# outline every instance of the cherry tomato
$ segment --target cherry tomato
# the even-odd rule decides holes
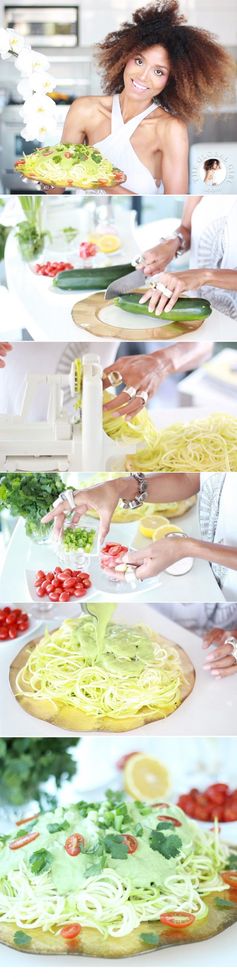
[[[165,912],[160,915],[160,921],[164,924],[174,928],[184,928],[192,925],[195,920],[195,915],[187,912],[180,911],[176,912]]]
[[[14,639],[17,637],[18,631],[17,626],[15,625],[10,625],[9,628],[9,637],[10,639]]]
[[[225,883],[227,883],[229,887],[234,888],[232,889],[237,889],[237,871],[232,870],[234,871],[228,870],[230,871],[225,871],[221,873],[221,876]]]
[[[210,800],[214,802],[221,803],[229,793],[229,788],[227,784],[223,783],[215,783],[208,787],[206,791],[206,795]]]
[[[8,629],[5,627],[1,627],[0,630],[0,641],[3,641],[7,639],[8,637]]]
[[[40,835],[37,831],[20,838],[14,840],[9,844],[9,848],[12,850],[16,850],[23,847],[28,844],[34,841]]]
[[[81,851],[81,846],[85,846],[85,840],[82,835],[77,833],[73,833],[72,835],[67,838],[64,847],[69,856],[76,857]]]
[[[60,935],[67,940],[74,940],[80,934],[81,930],[81,925],[77,924],[68,924],[63,927],[60,931]]]
[[[138,846],[138,842],[136,838],[133,835],[129,834],[123,834],[123,839],[126,845],[128,850],[128,854],[132,854],[137,850]]]

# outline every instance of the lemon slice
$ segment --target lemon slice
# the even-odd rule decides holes
[[[168,525],[169,527],[169,522],[167,518],[162,515],[149,516],[141,520],[139,524],[139,529],[141,533],[144,537],[150,538],[152,539],[155,531],[162,527]]]
[[[179,533],[183,534],[183,533],[182,529],[174,524],[169,523],[167,520],[167,524],[164,524],[164,520],[162,525],[154,530],[152,537],[153,541],[156,541],[161,539],[170,533]]]
[[[154,803],[167,796],[170,788],[170,778],[168,769],[155,758],[142,753],[138,753],[128,758],[124,768],[124,787],[128,794],[137,800],[149,803]]]
[[[115,252],[119,249],[121,245],[121,241],[118,235],[112,234],[103,234],[97,238],[97,244],[99,248],[102,252],[107,254]]]

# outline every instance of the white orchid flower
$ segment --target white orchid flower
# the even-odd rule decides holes
[[[9,50],[9,38],[7,30],[0,28],[0,54],[3,60],[7,60],[11,57],[11,53]]]
[[[31,97],[33,93],[32,86],[30,83],[30,79],[22,78],[20,82],[18,83],[17,88],[18,93],[21,95],[24,101]]]
[[[26,39],[12,29],[8,29],[7,31],[9,42],[9,47],[11,52],[16,55],[19,55],[22,50],[27,48],[26,47]],[[27,49],[30,50],[30,48]]]
[[[37,125],[37,118],[45,115],[50,116],[54,116],[56,111],[56,107],[54,101],[48,96],[35,93],[31,97],[26,100],[25,104],[21,107],[19,111],[21,116],[26,123],[34,118]]]
[[[38,72],[33,72],[31,76],[29,77],[29,81],[32,87],[32,91],[36,93],[41,93],[43,94],[48,92],[52,92],[57,81],[48,73],[41,71],[36,71]]]
[[[28,121],[25,127],[21,130],[21,135],[26,141],[35,140],[35,139],[42,143],[47,142],[55,136],[56,136],[56,125],[52,118],[45,115],[42,120],[36,122],[34,118]]]
[[[19,72],[26,76],[30,76],[33,72],[42,71],[47,71],[49,67],[49,62],[45,55],[39,53],[31,50],[30,48],[24,48],[20,53],[17,59],[16,63],[16,67]]]

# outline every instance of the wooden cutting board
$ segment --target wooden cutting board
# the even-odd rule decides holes
[[[18,673],[27,662],[30,654],[39,641],[39,637],[24,645],[10,666],[9,678],[12,691],[18,702],[24,711],[39,719],[60,727],[65,730],[79,732],[95,730],[117,732],[132,730],[150,722],[160,719],[157,713],[143,709],[137,714],[119,720],[110,715],[100,718],[85,714],[71,705],[66,705],[57,701],[53,705],[51,701],[43,700],[36,700],[29,696],[19,695],[17,691],[16,680]],[[178,650],[184,677],[184,681],[181,693],[181,703],[191,694],[195,681],[195,670],[186,652],[179,646],[156,633],[157,637],[165,641],[166,646]]]
[[[73,307],[71,313],[74,323],[95,336],[119,338],[125,340],[168,340],[177,338],[184,335],[188,335],[196,331],[201,327],[203,320],[192,322],[186,321],[182,323],[169,322],[164,320],[154,320],[154,325],[149,317],[138,314],[129,314],[115,306],[113,301],[105,301],[105,294],[100,291],[76,303]],[[108,321],[103,321],[104,312]]]

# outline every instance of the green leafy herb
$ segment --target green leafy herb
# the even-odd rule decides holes
[[[32,938],[22,931],[21,932],[20,930],[15,932],[14,937],[13,939],[15,944],[20,947],[22,947],[26,946],[30,944],[32,940]]]
[[[48,870],[51,866],[53,861],[53,857],[47,849],[43,848],[42,849],[36,850],[31,856],[29,860],[30,867],[33,874],[37,875]]]
[[[149,932],[151,933],[142,933],[140,934],[140,938],[144,943],[145,944],[149,945],[156,946],[158,945],[160,940],[158,935],[155,933]]]
[[[113,859],[123,859],[121,860],[127,859],[128,855],[128,847],[124,841],[123,836],[116,834],[107,834],[105,837],[105,848],[106,852],[110,854]]]
[[[137,823],[134,827],[134,835],[137,837],[142,837],[144,832],[144,830],[141,823]]]
[[[227,863],[226,866],[227,869],[237,870],[237,853],[231,853],[230,855]]]
[[[215,905],[219,908],[235,908],[237,912],[237,902],[232,901],[224,898],[217,897],[215,901]]]
[[[50,834],[53,834],[59,832],[63,830],[67,830],[68,829],[70,824],[69,824],[67,820],[65,820],[65,821],[59,824],[60,823],[50,823],[47,825],[47,829]]]
[[[171,822],[160,820],[161,821],[157,822],[157,830],[163,832],[170,830],[173,831],[174,829],[174,824],[170,821]]]
[[[151,849],[157,851],[165,857],[165,859],[170,859],[178,854],[182,846],[182,841],[180,837],[176,834],[172,833],[168,836],[165,836],[164,833],[156,829],[151,831],[150,838],[150,845]]]
[[[75,748],[80,739],[70,738],[52,738],[48,739],[40,738],[0,738],[0,793],[2,800],[6,801],[15,807],[24,805],[28,800],[38,802],[41,808],[53,809],[56,803],[56,798],[52,791],[48,793],[44,786],[49,777],[54,777],[56,787],[59,788],[65,778],[70,779],[75,775],[77,764],[70,753],[70,749]]]

